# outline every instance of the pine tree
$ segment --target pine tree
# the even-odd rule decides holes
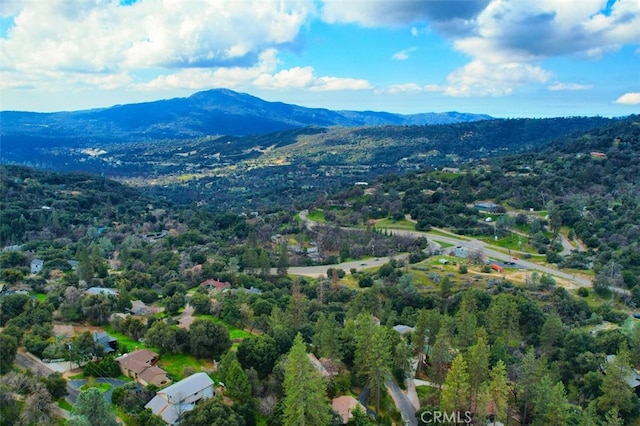
[[[235,401],[241,403],[245,403],[251,398],[252,394],[251,385],[246,374],[237,360],[231,362],[228,370],[225,375],[226,376],[225,387],[227,395]]]
[[[380,399],[381,395],[385,388],[385,382],[390,376],[390,355],[391,351],[386,327],[376,327],[368,347],[370,355],[368,359],[368,364],[364,366],[367,382],[376,399],[376,412],[379,412]]]
[[[481,386],[487,379],[489,375],[489,359],[490,349],[486,339],[486,332],[481,328],[477,334],[478,337],[475,344],[470,347],[466,355],[466,359],[468,360],[469,372],[470,395],[469,406],[475,407],[478,412],[478,396],[481,390]]]
[[[608,363],[601,387],[602,395],[598,399],[598,408],[604,412],[615,408],[618,412],[625,413],[632,411],[637,398],[634,394],[632,389],[627,382],[627,377],[631,374],[630,361],[630,355],[625,343],[620,349],[616,357]]]
[[[285,368],[283,414],[285,426],[298,426],[303,425],[316,426],[324,426],[329,424],[331,416],[324,382],[320,374],[314,367],[308,357],[301,334],[297,334],[292,347],[288,355],[288,360]]]
[[[467,364],[462,354],[458,354],[452,363],[451,368],[447,374],[442,390],[440,407],[444,412],[465,411],[468,409],[469,395],[469,377]]]
[[[442,385],[446,377],[449,364],[451,361],[451,347],[448,338],[448,332],[443,327],[438,334],[435,343],[432,347],[429,361],[430,363],[428,370],[428,376],[430,381],[440,386]]]
[[[499,421],[504,423],[506,417],[509,388],[505,363],[500,360],[492,369],[489,375],[489,380],[487,388],[488,397],[489,401],[493,407],[494,421]]]

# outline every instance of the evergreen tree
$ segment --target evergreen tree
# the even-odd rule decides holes
[[[235,401],[241,403],[245,403],[251,398],[252,394],[251,385],[246,374],[237,360],[233,360],[225,376],[226,394]]]
[[[563,338],[565,334],[561,318],[557,313],[553,312],[547,316],[542,328],[540,335],[540,350],[542,354],[544,354],[549,361],[553,361],[557,357]]]
[[[85,417],[92,426],[117,426],[116,416],[110,408],[101,391],[96,388],[90,388],[89,390],[83,391],[79,394],[72,412],[72,416]]]
[[[470,398],[469,403],[469,407],[478,407],[478,396],[481,390],[482,385],[487,379],[489,375],[489,359],[490,349],[486,339],[486,332],[481,328],[478,333],[476,343],[468,349],[466,356],[468,361],[469,373],[469,394]]]
[[[497,421],[504,423],[506,419],[508,395],[509,391],[509,386],[507,377],[506,366],[502,361],[498,361],[496,365],[491,370],[487,387],[488,400],[493,407],[494,423]]]
[[[554,385],[549,375],[545,375],[535,389],[534,408],[535,415],[533,424],[543,426],[551,425],[558,426],[565,425],[569,417],[570,409],[570,405],[567,399],[564,385],[559,381]]]
[[[305,349],[305,345],[301,335],[297,334],[288,356],[287,363],[285,367],[284,388],[284,410],[283,414],[285,426],[313,425],[322,426],[329,424],[331,416],[324,382],[320,374],[314,367],[309,359]]]
[[[429,362],[430,360],[430,365],[428,369],[428,376],[430,381],[440,386],[442,385],[447,375],[447,371],[451,360],[451,346],[448,339],[448,332],[443,327],[438,334],[435,343],[432,347]]]
[[[369,352],[368,363],[362,367],[367,378],[367,384],[375,396],[376,400],[376,412],[379,412],[380,399],[381,395],[385,388],[385,382],[390,376],[390,356],[391,350],[389,346],[389,339],[387,333],[388,328],[382,327],[376,327],[368,347]]]
[[[340,339],[340,328],[335,318],[335,313],[331,313],[328,318],[321,312],[318,316],[314,329],[313,341],[316,354],[320,357],[338,360],[340,359],[340,348],[341,344]]]
[[[452,412],[456,411],[461,412],[468,410],[469,406],[469,377],[467,364],[462,354],[458,354],[452,363],[451,368],[447,374],[442,390],[440,405],[441,409],[446,412]]]
[[[627,378],[632,372],[630,365],[630,355],[625,343],[620,349],[616,357],[608,363],[601,387],[602,394],[598,399],[598,407],[603,413],[614,409],[623,414],[629,414],[634,408],[637,402],[637,397],[627,382]]]

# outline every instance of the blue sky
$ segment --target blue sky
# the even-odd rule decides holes
[[[498,117],[537,117],[579,115],[621,116],[640,112],[640,1],[634,0],[169,0],[1,0],[0,5],[0,109],[36,111],[75,110],[186,96],[198,91],[222,87],[251,94],[267,100],[334,109],[373,110],[406,113],[455,111],[485,113]]]

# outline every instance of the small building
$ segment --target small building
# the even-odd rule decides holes
[[[45,262],[41,259],[33,259],[31,262],[30,266],[30,270],[31,274],[37,274],[41,272],[43,268]]]
[[[480,212],[494,213],[498,212],[500,206],[490,201],[480,201],[482,202],[478,202],[474,203],[473,207],[477,210],[482,211]]]
[[[313,353],[308,353],[308,357],[315,369],[321,374],[323,378],[328,378],[332,376],[332,375],[324,366]]]
[[[131,307],[128,311],[133,315],[140,315],[138,316],[150,314],[148,308],[144,302],[140,300],[136,300],[131,302]]]
[[[145,405],[145,408],[149,408],[155,415],[160,416],[168,425],[175,425],[180,421],[183,414],[193,409],[198,401],[210,398],[215,395],[214,388],[214,382],[206,373],[200,372],[192,375],[164,389],[157,392],[155,397]]]
[[[128,353],[116,359],[119,365],[122,374],[133,379],[144,386],[153,385],[161,387],[171,382],[166,371],[156,366],[158,359],[158,354],[147,349],[143,349]]]
[[[441,171],[444,173],[453,173],[457,174],[460,173],[460,169],[456,167],[443,167]]]
[[[86,295],[99,295],[112,296],[117,298],[119,294],[120,293],[116,290],[110,288],[98,287],[90,287],[92,288],[88,288],[85,292]]]
[[[231,284],[227,282],[223,282],[213,279],[208,279],[206,280],[200,284],[200,286],[208,290],[213,291],[222,292],[230,288]]]
[[[93,336],[93,340],[102,347],[104,354],[108,354],[117,351],[118,347],[118,340],[110,336],[105,332],[100,332],[94,331]]]
[[[347,424],[352,417],[353,417],[352,413],[359,405],[364,411],[364,408],[357,399],[351,396],[345,395],[332,399],[332,409],[339,414],[342,420],[342,424]]]
[[[398,333],[403,336],[409,333],[413,333],[416,329],[413,327],[407,326],[409,325],[398,324],[393,327],[394,331]]]

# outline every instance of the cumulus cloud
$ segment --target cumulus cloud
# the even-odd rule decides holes
[[[640,104],[640,92],[629,92],[619,97],[615,102],[615,103],[625,105],[636,105]]]
[[[393,1],[385,0],[356,1],[324,0],[322,10],[323,19],[330,23],[354,23],[369,27],[404,26],[419,22],[431,21],[437,24],[459,20],[471,20],[486,7],[490,0],[469,0],[452,2],[448,0],[397,0]]]
[[[279,90],[284,89],[305,89],[313,91],[363,90],[373,88],[367,80],[326,76],[316,77],[313,67],[297,67],[276,71],[276,67],[278,63],[274,50],[270,50],[261,55],[259,62],[254,67],[236,67],[218,68],[214,70],[209,69],[193,68],[183,69],[178,72],[157,77],[149,82],[135,85],[140,90],[175,89],[185,89],[198,90],[213,87],[237,88],[251,86],[261,89]]]
[[[618,0],[605,11],[606,2],[599,0],[569,0],[565,1],[543,0],[532,2],[522,2],[510,0],[493,0],[476,18],[472,24],[476,27],[461,36],[453,36],[455,49],[471,57],[472,61],[463,67],[452,72],[448,77],[449,88],[445,92],[452,96],[493,95],[507,95],[520,85],[546,83],[551,77],[551,73],[541,68],[540,63],[549,57],[571,56],[594,60],[626,43],[636,43],[640,38],[640,4],[635,0]],[[550,90],[583,90],[589,88],[574,84],[559,84],[551,85]]]
[[[14,72],[14,79],[25,73],[33,74],[51,72],[63,77],[70,73],[83,73],[88,84],[97,79],[96,74],[125,74],[134,70],[158,68],[173,68],[252,67],[259,61],[262,53],[273,48],[283,48],[297,40],[301,27],[307,23],[315,8],[313,0],[245,0],[187,1],[165,0],[140,0],[129,5],[121,5],[117,1],[89,0],[71,2],[66,0],[25,1],[14,18],[14,25],[0,41],[0,62],[5,72]],[[15,4],[11,2],[11,10],[18,10]]]

